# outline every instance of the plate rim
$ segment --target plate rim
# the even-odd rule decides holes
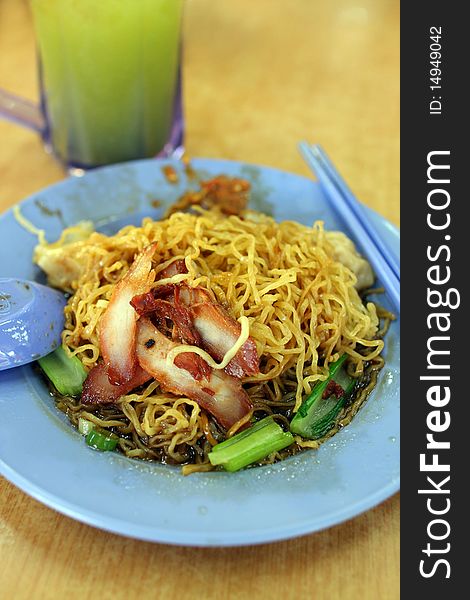
[[[30,497],[53,510],[82,523],[107,532],[143,541],[177,546],[200,547],[238,547],[273,543],[316,533],[345,522],[363,514],[399,492],[400,486],[400,476],[385,486],[344,509],[337,510],[326,518],[306,519],[291,526],[274,526],[250,531],[250,542],[244,541],[245,532],[238,533],[231,530],[218,532],[216,537],[211,538],[214,534],[204,534],[200,532],[177,532],[155,527],[150,528],[151,533],[145,533],[145,527],[107,516],[107,523],[103,524],[102,515],[63,500],[59,497],[30,482],[11,468],[0,457],[0,474]],[[224,538],[224,542],[217,541],[219,537]],[[322,522],[318,525],[314,524],[318,521]]]

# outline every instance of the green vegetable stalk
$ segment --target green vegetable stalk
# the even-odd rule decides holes
[[[226,470],[232,472],[237,471],[253,463],[263,459],[273,452],[281,450],[293,443],[294,439],[291,433],[285,432],[274,420],[272,416],[265,418],[251,426],[251,427],[216,445],[209,454],[209,459],[212,465],[217,466],[221,465]]]
[[[49,379],[60,394],[70,396],[78,396],[82,391],[82,385],[87,376],[87,373],[80,360],[75,356],[69,356],[61,345],[51,353],[39,359],[38,362],[44,372]]]

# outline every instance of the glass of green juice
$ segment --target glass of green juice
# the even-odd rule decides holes
[[[19,99],[10,95],[10,111],[3,109],[4,115],[31,126],[40,132],[48,147],[68,169],[86,169],[108,164],[158,155],[165,156],[177,154],[182,147],[183,127],[181,100],[181,24],[183,0],[30,0],[38,49],[40,100],[39,115]]]

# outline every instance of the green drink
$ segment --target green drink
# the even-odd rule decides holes
[[[61,161],[70,166],[89,167],[152,156],[160,152],[170,140],[178,114],[180,35],[182,0],[31,0],[39,51],[42,107],[47,123],[45,138]]]

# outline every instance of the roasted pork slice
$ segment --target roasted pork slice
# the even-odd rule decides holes
[[[192,345],[201,346],[201,340],[200,336],[193,325],[191,316],[189,310],[184,306],[180,304],[175,304],[173,299],[169,300],[164,300],[155,296],[154,291],[159,289],[155,288],[156,289],[146,293],[135,297],[131,300],[131,304],[139,315],[149,315],[161,331],[165,332],[167,328],[167,321],[171,321],[173,326],[172,339],[181,342]]]
[[[108,377],[107,368],[104,363],[100,363],[92,368],[84,382],[81,399],[82,403],[87,404],[106,404],[113,403],[121,397],[150,380],[153,377],[146,372],[138,365],[132,378],[124,384],[120,385],[115,385],[110,382]]]
[[[251,410],[252,406],[250,399],[243,389],[239,380],[219,370],[210,370],[208,377],[198,380],[185,368],[178,366],[178,357],[185,356],[185,361],[192,359],[186,355],[198,356],[192,353],[183,353],[178,355],[173,363],[167,359],[168,353],[179,345],[165,337],[147,317],[140,317],[137,326],[137,334],[136,353],[140,366],[154,377],[166,391],[181,396],[185,396],[196,401],[203,408],[212,414],[215,418],[224,428],[228,429]]]
[[[173,323],[173,330],[172,339],[203,348],[217,361],[222,361],[225,355],[236,343],[241,333],[241,326],[236,320],[232,318],[220,304],[216,304],[207,290],[199,287],[191,287],[185,284],[168,284],[161,287],[157,287],[145,294],[133,298],[131,303],[139,315],[149,315],[160,330],[165,332],[168,319]],[[226,367],[226,372],[231,375],[240,378],[257,374],[259,370],[259,358],[254,340],[249,337]]]
[[[156,275],[159,280],[169,278],[179,274],[187,274],[188,272],[184,259],[177,259],[171,263]]]
[[[156,242],[148,246],[138,255],[127,273],[116,285],[108,306],[102,318],[100,326],[100,348],[105,362],[110,383],[121,385],[131,380],[134,375],[137,365],[137,361],[135,353],[135,336],[137,315],[130,302],[134,296],[145,293],[149,287],[149,276],[152,265],[152,258],[156,249]]]
[[[195,331],[200,335],[202,342],[202,347],[216,360],[220,362],[228,351],[235,345],[241,333],[241,325],[219,304],[213,302],[208,291],[198,287],[192,288],[186,285],[181,285],[175,297],[175,301],[186,305],[190,313]],[[250,376],[259,373],[259,358],[253,338],[248,337],[233,359],[228,364],[225,369],[227,373],[236,377]]]
[[[175,287],[174,297],[177,304],[182,304],[188,307],[190,307],[196,304],[205,303],[212,303],[214,302],[209,291],[199,287],[192,287],[186,284],[182,284]]]
[[[206,380],[210,378],[211,372],[211,368],[201,356],[192,352],[182,352],[175,357],[174,363],[178,368],[187,370],[197,381],[205,379]]]
[[[221,306],[207,303],[201,303],[193,306],[189,309],[192,317],[193,326],[202,339],[202,347],[216,360],[220,362],[228,351],[236,344],[241,332],[241,325],[229,315],[225,311]],[[256,375],[259,371],[259,358],[254,340],[249,336],[235,356],[230,360],[225,369],[228,374],[238,377]]]

